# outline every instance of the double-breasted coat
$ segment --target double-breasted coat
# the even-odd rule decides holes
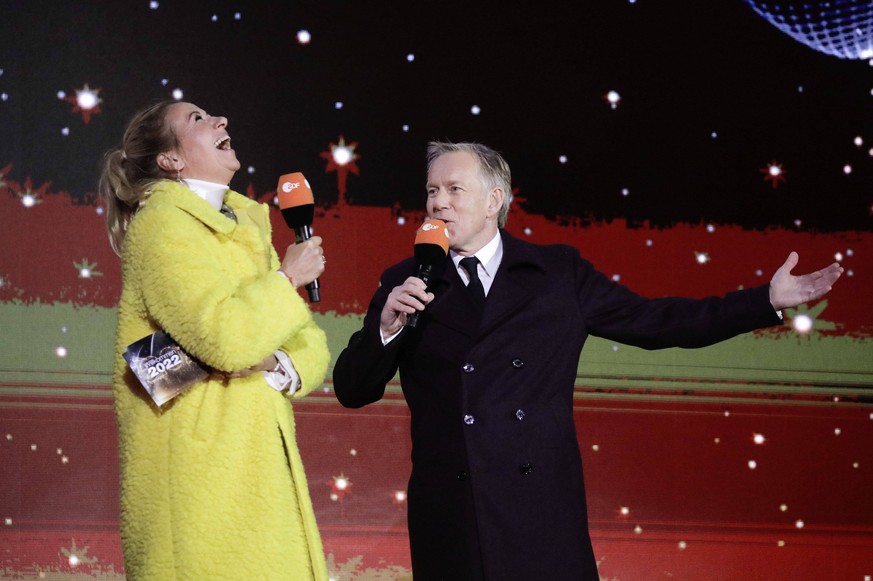
[[[447,580],[527,581],[537,579],[596,581],[598,577],[588,530],[583,472],[573,415],[573,390],[581,350],[589,334],[644,348],[699,347],[781,321],[769,302],[768,286],[698,300],[677,298],[647,299],[610,280],[580,256],[575,248],[564,245],[539,246],[522,241],[501,230],[504,255],[482,311],[477,311],[449,257],[428,283],[436,298],[422,311],[416,328],[408,328],[385,346],[379,332],[380,313],[391,290],[417,271],[413,258],[385,270],[362,325],[338,358],[332,378],[340,404],[353,409],[379,400],[398,369],[404,395],[411,412],[412,470],[408,486],[408,522],[413,573],[415,581]]]

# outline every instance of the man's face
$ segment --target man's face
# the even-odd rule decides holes
[[[442,155],[432,162],[427,181],[427,210],[429,217],[442,220],[446,223],[451,249],[465,256],[472,255],[490,241],[497,232],[497,211],[502,201],[499,189],[493,188],[489,190],[481,173],[477,158],[469,152],[450,152]]]

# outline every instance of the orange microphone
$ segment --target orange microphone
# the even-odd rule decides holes
[[[312,235],[311,227],[314,216],[314,198],[312,190],[304,176],[301,172],[294,172],[280,176],[277,191],[280,210],[287,224],[295,233],[295,238],[298,243],[308,240]],[[317,278],[305,286],[311,302],[320,302],[320,285]]]
[[[428,285],[434,266],[442,262],[448,253],[449,245],[448,232],[444,221],[437,219],[427,219],[416,232],[414,247],[414,256],[418,264],[418,271],[416,276]],[[416,327],[420,310],[406,317],[406,326]]]

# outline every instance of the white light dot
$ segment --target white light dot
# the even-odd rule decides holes
[[[685,550],[687,547],[687,543],[684,541],[679,541],[678,544],[678,549],[681,550]]]
[[[801,227],[802,223],[803,222],[799,219],[795,219],[794,222],[795,227]]]
[[[212,23],[213,22],[217,22],[218,20],[218,19],[217,15],[213,14],[211,18]]]
[[[67,464],[69,463],[69,458],[66,456],[62,456],[61,460],[62,464],[66,465]]]
[[[641,534],[643,531],[642,527],[639,525],[638,525],[633,528],[635,534]]]
[[[312,38],[310,32],[307,30],[303,29],[298,31],[296,35],[297,41],[300,45],[305,45],[310,43]]]
[[[248,174],[254,174],[256,171],[255,167],[253,166],[248,166],[247,171]]]
[[[651,247],[653,246],[653,242],[651,239],[647,239],[645,242],[645,244],[647,247]]]
[[[330,500],[335,502],[338,501],[339,497],[336,493],[331,493],[329,496]]]
[[[855,145],[859,147],[863,145],[863,138],[860,136],[856,136],[853,141]]]
[[[343,108],[343,102],[339,101],[338,100],[335,104],[335,109],[337,109],[338,110]]]
[[[711,134],[711,137],[714,139],[716,139],[718,136],[717,132],[713,131]]]
[[[835,428],[834,431],[835,436],[837,436],[841,435],[841,429],[839,428]]]
[[[619,274],[615,274],[612,276],[612,280],[615,282],[619,282],[621,278]]]
[[[157,0],[152,0],[149,4],[149,8],[153,10],[157,10],[159,7],[159,2],[155,1]]]
[[[846,256],[853,256],[854,254],[853,249],[850,248],[846,250]]]
[[[524,233],[528,236],[532,235],[532,229],[529,227],[525,227],[524,229]]]
[[[630,510],[629,507],[628,507],[622,506],[624,507],[620,507],[620,511],[619,511],[621,515],[626,516],[630,514]]]
[[[627,197],[629,194],[629,189],[627,188],[622,188],[621,192],[622,196],[623,196]]]
[[[780,511],[782,512],[786,512],[788,509],[788,505],[786,504],[781,504],[779,508]]]
[[[79,564],[79,559],[77,555],[73,554],[74,555],[70,555],[69,559],[68,559],[70,566],[75,567]]]
[[[403,216],[399,216],[397,220],[397,223],[400,225],[405,225],[406,221],[406,218]]]
[[[729,417],[731,412],[729,410],[725,410],[724,412],[724,416],[727,417]]]
[[[599,452],[600,448],[598,444],[594,444],[593,446],[592,444],[592,450],[595,452]]]
[[[804,521],[799,519],[798,519],[795,524],[796,528],[800,529],[804,527],[805,525]]]
[[[836,252],[834,255],[835,260],[837,261],[841,261],[843,260],[843,256],[841,252]]]
[[[348,486],[348,480],[344,478],[336,478],[335,481],[335,485],[337,489],[341,490],[345,490]]]
[[[13,522],[11,517],[6,517],[4,520],[4,524],[7,526],[10,526],[14,523]]]
[[[716,444],[720,444],[720,439],[719,437],[715,437],[714,439],[714,443]]]
[[[854,469],[858,469],[860,467],[860,463],[856,461],[857,462],[853,462],[852,466]]]
[[[8,93],[4,92],[2,93],[0,93],[0,100],[4,101],[4,102],[8,101],[9,96]]]
[[[619,346],[617,345],[613,345],[612,348],[613,352],[617,352],[619,350]]]
[[[802,334],[808,333],[813,327],[813,322],[812,318],[805,314],[800,314],[795,316],[792,320],[792,325],[796,331]]]
[[[63,358],[67,356],[67,350],[64,346],[60,346],[56,348],[55,353],[57,357]]]
[[[477,105],[473,105],[471,108],[471,113],[474,115],[479,115],[481,111],[480,107]]]
[[[56,450],[56,454],[59,455],[63,455],[62,448],[57,448]]]
[[[65,91],[61,90],[60,89],[57,93],[57,97],[59,100],[63,100],[66,98],[66,94]]]
[[[753,470],[757,468],[757,462],[754,460],[750,460],[749,459],[748,464],[749,469]]]
[[[357,450],[353,448],[351,450],[350,448],[349,454],[354,457],[357,455]]]
[[[567,156],[565,155],[560,155],[559,158],[559,163],[564,164],[566,164],[568,160]]]
[[[706,228],[706,232],[711,233],[715,232],[715,226],[712,224],[707,224]]]
[[[37,445],[32,443],[30,447],[31,451],[36,451],[37,449]]]
[[[180,89],[178,88],[173,90],[172,95],[174,99],[179,100],[183,99],[184,97],[184,92]]]
[[[241,13],[237,12],[235,13],[234,14],[234,19],[237,21],[241,20]]]
[[[848,175],[852,173],[852,169],[851,165],[847,164],[843,166],[843,173],[846,175]]]
[[[799,93],[803,93],[804,89],[803,90],[803,86],[798,86],[798,89],[797,89]]]
[[[766,441],[765,437],[761,434],[757,433],[753,435],[753,441],[757,444],[762,444]]]
[[[403,502],[405,501],[407,496],[405,491],[399,490],[395,492],[394,497],[397,502]]]
[[[407,62],[414,62],[415,58],[415,56],[413,53],[409,53],[406,57]]]
[[[763,270],[761,269],[756,269],[755,273],[757,277],[763,276]]]
[[[780,547],[784,547],[785,545],[785,541],[783,540],[778,540],[777,542],[777,546]]]
[[[13,439],[13,438],[12,434],[8,433],[6,435],[6,440],[8,441],[12,441]]]
[[[406,133],[407,132],[409,132],[410,128],[411,127],[407,124],[404,124],[402,127],[402,131]]]
[[[61,134],[64,136],[69,136],[70,132],[69,128],[67,127],[65,127],[61,129]]]

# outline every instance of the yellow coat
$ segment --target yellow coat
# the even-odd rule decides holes
[[[277,271],[279,261],[271,241],[269,207],[229,191],[224,200],[236,211],[237,225],[181,184],[162,181],[133,219],[125,240],[122,261],[123,287],[118,308],[114,392],[121,470],[121,526],[126,575],[129,580],[327,580],[322,546],[295,437],[293,410],[287,395],[271,388],[260,373],[224,381],[214,374],[158,409],[121,357],[127,345],[161,328],[166,331],[191,355],[217,370],[234,371],[254,366],[278,348],[288,353],[301,377],[302,387],[291,399],[299,398],[322,384],[330,358],[324,333],[314,322],[306,302]]]

